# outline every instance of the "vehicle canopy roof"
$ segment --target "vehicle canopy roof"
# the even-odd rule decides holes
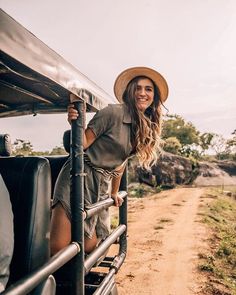
[[[104,107],[109,103],[113,103],[118,102],[104,91],[59,55],[12,18],[2,10],[0,8],[0,117],[7,117],[41,113],[54,113],[65,112],[69,101],[69,94],[73,93],[86,101],[88,111],[95,111]]]

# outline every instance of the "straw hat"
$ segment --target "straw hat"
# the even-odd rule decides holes
[[[138,76],[144,76],[151,79],[156,85],[158,88],[160,92],[160,98],[162,102],[165,102],[168,96],[168,86],[166,81],[162,75],[156,71],[150,68],[146,67],[133,67],[127,69],[120,73],[116,80],[115,79],[114,88],[114,92],[117,99],[121,102],[122,102],[122,97],[125,90],[127,86],[131,80]]]

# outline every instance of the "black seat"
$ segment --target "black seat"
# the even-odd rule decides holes
[[[63,144],[64,148],[69,155],[70,153],[70,138],[71,130],[69,129],[70,130],[66,130],[63,135]]]
[[[50,222],[50,209],[51,187],[51,179],[50,166],[47,159],[40,157],[0,157],[0,172],[9,192],[13,210],[14,218],[14,236],[15,242],[13,258],[11,264],[9,284],[13,283],[33,270],[47,262],[50,256],[49,240]]]
[[[70,149],[70,130],[68,130],[64,132],[63,139],[63,145],[65,150],[68,154],[69,155],[52,156],[48,156],[46,157],[48,160],[50,164],[51,170],[51,180],[52,186],[51,195],[53,195],[54,188],[57,178],[62,167],[66,161],[69,157]]]
[[[9,134],[0,134],[0,156],[11,156],[12,152],[12,148],[10,136]]]
[[[0,231],[0,294],[7,283],[9,276],[9,269],[13,253],[14,245],[13,219],[12,207],[11,206],[10,197],[4,181],[0,173]]]

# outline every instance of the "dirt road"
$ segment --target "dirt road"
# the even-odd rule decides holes
[[[199,188],[181,188],[163,192],[152,196],[141,199],[130,199],[129,204],[128,253],[125,262],[117,277],[117,282],[119,295],[137,295],[141,294],[158,295],[184,295],[201,294],[202,279],[197,271],[197,260],[198,254],[206,245],[205,239],[206,235],[205,228],[199,221],[200,204],[206,200],[200,197],[204,194],[204,190]]]

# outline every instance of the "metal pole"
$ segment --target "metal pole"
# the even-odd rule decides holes
[[[99,287],[98,288],[94,293],[94,295],[99,295],[103,294],[103,293],[106,288],[108,284],[112,282],[113,285],[114,283],[114,281],[115,269],[111,269],[104,279],[103,280]],[[113,281],[112,280],[113,278]]]
[[[12,285],[5,291],[0,294],[9,295],[23,295],[27,294],[31,291],[50,275],[58,269],[78,253],[80,249],[79,250],[79,245],[75,243],[70,244],[70,245],[63,249],[55,255],[46,263],[42,266],[32,272]]]
[[[77,242],[80,246],[80,251],[78,255],[73,259],[72,280],[72,295],[84,295],[84,220],[83,216],[84,208],[84,171],[83,148],[84,124],[84,101],[78,101],[74,103],[79,113],[78,119],[72,122],[71,151],[71,211],[72,215],[71,228],[72,241]]]
[[[107,237],[99,247],[98,247],[86,258],[84,266],[86,274],[88,273],[95,263],[106,251],[117,239],[121,234],[125,232],[126,228],[126,226],[124,225],[120,225],[113,231],[111,235]]]
[[[119,223],[122,224],[126,225],[126,230],[121,236],[119,240],[120,248],[120,253],[125,253],[126,255],[127,249],[127,219],[128,201],[128,197],[127,195],[125,199],[124,197],[124,201],[122,205],[119,209]],[[128,192],[128,171],[127,166],[122,177],[119,190],[124,191]]]
[[[108,198],[104,200],[103,200],[91,205],[85,207],[86,214],[86,218],[90,218],[92,216],[113,205],[114,204],[114,200],[112,198]],[[123,191],[119,191],[119,196],[123,198],[123,199],[127,196],[127,192]]]

